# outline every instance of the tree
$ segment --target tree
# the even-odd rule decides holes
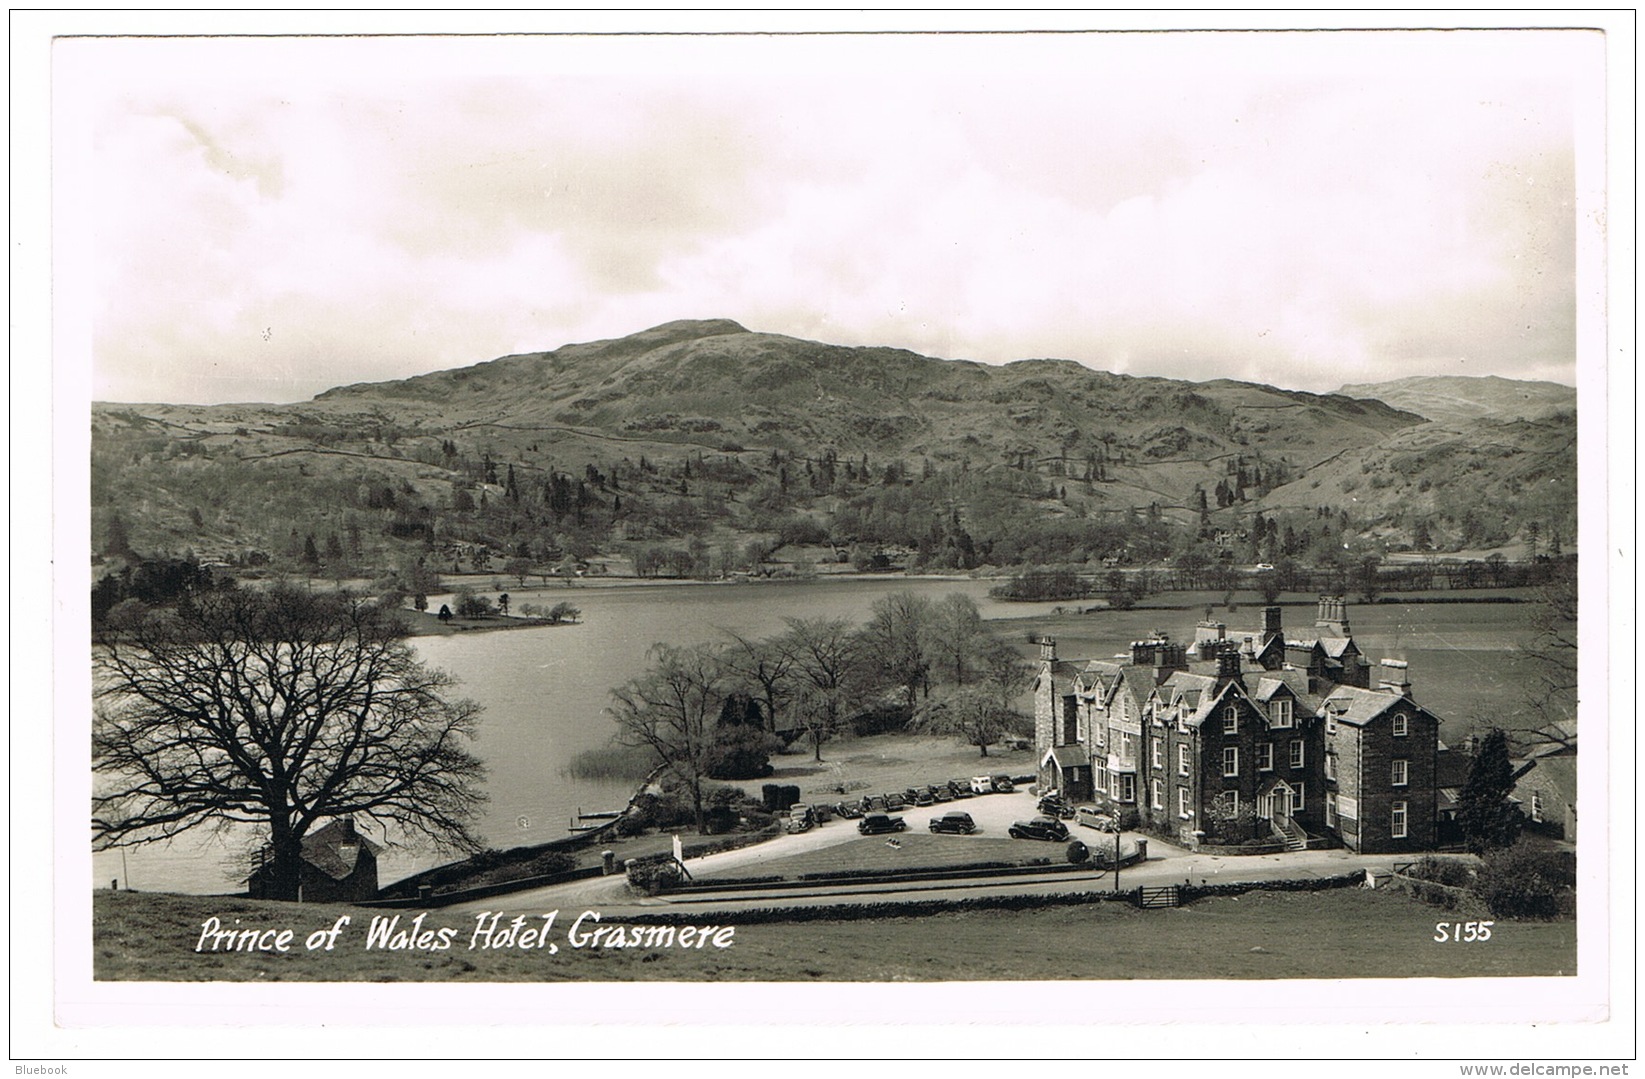
[[[489,616],[493,610],[492,602],[488,597],[477,594],[467,587],[460,587],[455,591],[456,613],[459,617],[474,619]]]
[[[482,802],[483,764],[468,750],[481,709],[471,701],[448,699],[455,680],[418,662],[394,614],[359,598],[278,587],[265,592],[242,590],[199,596],[101,639],[95,657],[96,684],[92,755],[97,782],[93,798],[93,838],[99,849],[163,841],[191,829],[256,827],[266,835],[271,898],[297,900],[304,837],[330,819],[363,817],[379,827],[385,840],[466,851],[480,848],[471,827]]]
[[[937,734],[957,736],[968,744],[978,746],[981,757],[986,757],[988,746],[999,742],[1006,735],[1024,727],[1027,719],[1011,709],[1001,707],[997,694],[984,687],[959,687],[945,697],[929,700],[915,717],[915,729]]]
[[[926,649],[931,618],[931,602],[911,591],[901,591],[881,598],[873,603],[869,620],[862,630],[862,655],[880,677],[902,688],[905,712],[910,718],[915,712],[919,690],[923,687],[929,692],[929,676],[932,660]]]
[[[1532,730],[1515,730],[1515,738],[1526,744],[1550,743],[1574,749],[1575,733],[1570,721],[1575,717],[1578,665],[1577,581],[1574,566],[1568,563],[1558,563],[1549,577],[1536,591],[1537,606],[1533,618],[1534,634],[1520,650],[1534,679],[1527,701],[1533,716]]]
[[[533,565],[529,558],[517,557],[507,561],[504,566],[505,573],[516,578],[520,587],[524,587],[527,579],[532,573]]]
[[[795,700],[795,715],[812,742],[815,759],[821,761],[820,747],[842,724],[849,692],[859,680],[859,640],[853,633],[851,624],[843,619],[790,619],[786,620],[788,629],[782,640],[799,676]]]
[[[726,694],[725,672],[716,649],[703,645],[686,647],[657,644],[649,652],[654,664],[646,673],[611,691],[613,703],[608,710],[618,725],[617,741],[621,744],[653,751],[659,764],[670,767],[691,796],[695,824],[699,834],[706,834],[703,807],[703,783],[715,761],[716,725]]]
[[[992,695],[999,709],[1003,711],[1012,711],[1017,698],[1027,687],[1030,675],[1034,669],[1010,644],[998,638],[990,638],[982,652],[980,663],[981,683]]]
[[[1484,739],[1470,767],[1466,781],[1459,796],[1458,821],[1469,849],[1476,854],[1495,848],[1511,846],[1517,837],[1522,823],[1521,813],[1509,799],[1514,785],[1513,771],[1506,734],[1502,729],[1493,729]]]
[[[577,622],[581,616],[581,610],[570,603],[562,601],[553,605],[547,612],[545,617],[553,624],[560,624],[570,622]]]
[[[931,606],[926,626],[926,650],[944,677],[951,677],[954,685],[964,685],[974,666],[979,648],[987,638],[978,606],[971,597],[962,593],[951,593]]]
[[[727,632],[733,643],[722,653],[729,673],[746,687],[757,687],[764,715],[771,731],[777,731],[779,710],[785,709],[794,695],[795,657],[782,640],[755,641]]]

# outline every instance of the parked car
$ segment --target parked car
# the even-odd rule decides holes
[[[946,784],[936,784],[926,788],[931,794],[934,800],[938,803],[943,803],[951,801],[954,796]]]
[[[1075,807],[1056,792],[1050,792],[1038,801],[1038,809],[1040,813],[1066,820],[1075,818]]]
[[[801,803],[790,807],[784,826],[785,831],[791,833],[797,833],[809,830],[817,822],[810,806],[806,804]]]
[[[960,811],[950,811],[930,819],[929,830],[934,833],[972,834],[977,831],[977,827],[970,814]]]
[[[859,804],[862,814],[885,811],[886,807],[883,796],[864,795]]]
[[[979,776],[971,778],[970,783],[971,789],[974,794],[986,794],[993,793],[995,789],[993,777],[987,776]]]
[[[858,824],[858,832],[865,835],[881,834],[906,830],[906,822],[902,817],[889,815],[881,813],[872,813],[863,817]]]
[[[1012,780],[1008,775],[1001,774],[990,777],[992,788],[996,793],[1009,793],[1013,792],[1015,788]]]
[[[971,798],[975,796],[969,780],[949,780],[947,785],[954,798],[959,799]]]
[[[884,811],[889,813],[905,809],[912,804],[906,794],[894,793],[888,793],[882,797]]]
[[[865,811],[859,802],[841,802],[834,807],[836,814],[845,819],[857,819],[862,817]]]
[[[1110,833],[1119,832],[1118,821],[1114,817],[1094,806],[1081,806],[1076,808],[1074,818],[1077,825],[1093,828],[1099,831]]]
[[[926,807],[933,805],[935,800],[929,789],[924,787],[915,787],[906,791],[905,796],[913,806]]]
[[[1013,838],[1052,841],[1066,841],[1069,837],[1067,826],[1055,818],[1043,816],[1038,816],[1033,818],[1014,822],[1008,829],[1008,834]]]

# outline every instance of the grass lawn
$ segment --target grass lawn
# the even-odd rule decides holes
[[[468,950],[474,920],[436,911],[427,916],[425,929],[455,928],[452,949],[433,953],[365,949],[365,933],[375,912],[341,906],[276,904],[243,900],[100,891],[94,897],[94,971],[99,980],[248,981],[839,981],[1015,980],[1064,978],[1081,971],[1092,979],[1477,977],[1575,974],[1576,923],[1497,922],[1491,941],[1481,944],[1438,944],[1432,940],[1441,912],[1400,895],[1354,888],[1316,893],[1260,893],[1206,900],[1183,909],[1143,911],[1112,902],[1024,911],[964,911],[905,918],[737,926],[731,945],[723,950],[571,948],[565,934],[574,912],[563,912],[552,933],[559,952]],[[286,954],[195,953],[202,922],[213,915],[231,929],[290,927],[296,933]],[[352,918],[331,952],[304,950],[303,938],[346,914]]]

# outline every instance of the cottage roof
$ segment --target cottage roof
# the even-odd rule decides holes
[[[1571,804],[1576,804],[1577,778],[1577,758],[1573,755],[1539,757],[1530,762],[1530,766],[1517,778],[1521,783],[1529,776],[1537,786],[1551,787],[1559,793],[1564,800]]]
[[[302,843],[304,860],[333,879],[343,879],[355,870],[362,847],[374,856],[381,853],[382,848],[354,829],[352,820],[341,818],[305,836]]]

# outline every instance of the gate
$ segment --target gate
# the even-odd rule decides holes
[[[1179,888],[1175,885],[1154,888],[1142,887],[1137,890],[1137,905],[1143,909],[1172,908],[1180,906]]]

